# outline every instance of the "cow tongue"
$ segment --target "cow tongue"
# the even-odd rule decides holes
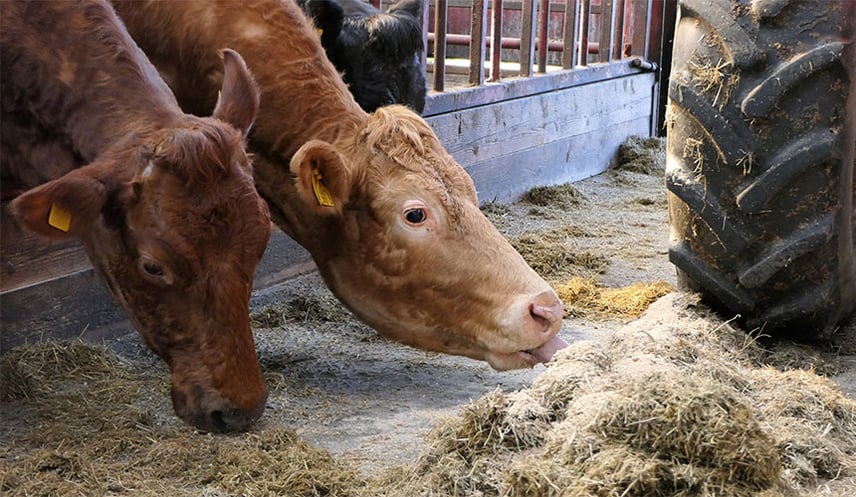
[[[537,358],[539,362],[548,363],[555,353],[559,350],[568,346],[568,344],[562,339],[555,335],[553,338],[538,348],[529,350],[527,352]]]

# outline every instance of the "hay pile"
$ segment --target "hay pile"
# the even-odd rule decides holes
[[[572,237],[580,236],[576,228],[572,226],[559,226],[561,227],[539,231],[527,231],[509,239],[510,243],[523,257],[530,266],[543,278],[548,281],[561,281],[573,276],[597,274],[602,273],[608,265],[608,258],[590,251],[575,249],[570,241]]]
[[[575,188],[572,183],[559,184],[561,185],[535,187],[524,193],[520,199],[520,203],[531,206],[527,214],[534,216],[538,216],[548,218],[563,218],[567,216],[567,212],[579,208],[587,203],[586,197]]]
[[[290,429],[262,424],[254,432],[237,435],[213,435],[197,432],[176,418],[169,403],[168,374],[161,364],[138,364],[120,358],[108,349],[80,343],[45,342],[9,351],[0,358],[0,379],[3,416],[17,409],[33,421],[23,432],[9,432],[4,427],[0,447],[0,493],[5,495],[50,496],[66,495],[203,496],[245,495],[260,496],[357,496],[364,484],[352,468],[335,461],[327,452],[305,444]]]
[[[554,286],[562,302],[569,304],[565,314],[578,317],[601,318],[613,318],[617,317],[627,319],[638,317],[657,299],[675,290],[672,285],[662,281],[656,281],[649,283],[638,282],[622,288],[602,288],[595,278],[574,277],[563,283]]]
[[[353,315],[331,294],[324,294],[320,295],[302,295],[292,298],[283,304],[271,305],[250,314],[251,325],[255,328],[279,328],[287,323],[312,321],[319,322],[346,322],[354,319]]]
[[[213,435],[198,433],[175,418],[170,407],[165,368],[155,360],[122,359],[104,348],[78,343],[42,343],[13,350],[0,358],[3,414],[32,421],[0,428],[0,493],[5,495],[264,496],[505,496],[731,496],[850,495],[856,483],[856,403],[811,370],[778,370],[790,363],[806,366],[798,349],[767,351],[742,332],[712,317],[690,296],[674,292],[658,300],[641,319],[604,338],[571,344],[527,389],[510,392],[496,390],[463,407],[462,415],[438,424],[428,439],[428,449],[415,465],[398,467],[376,479],[362,477],[351,466],[300,440],[291,430],[264,420],[251,434]]]
[[[665,139],[658,137],[649,137],[631,136],[623,143],[619,145],[616,164],[613,170],[632,172],[649,175],[663,175],[665,168]]]
[[[644,317],[602,341],[581,341],[560,352],[547,370],[528,389],[507,393],[497,390],[467,405],[462,415],[436,427],[429,439],[430,448],[417,465],[388,473],[378,494],[389,496],[680,496],[729,496],[850,495],[856,486],[856,404],[829,381],[809,371],[797,370],[782,372],[765,365],[766,352],[742,332],[724,323],[712,329],[715,318],[689,310],[698,305],[694,297],[673,293],[659,300]]]
[[[538,231],[526,231],[516,236],[509,237],[509,241],[535,271],[553,286],[559,296],[566,305],[566,317],[610,318],[631,319],[638,317],[655,300],[674,290],[673,286],[663,281],[637,282],[622,288],[603,288],[599,276],[607,270],[610,260],[607,256],[575,247],[574,239],[591,237],[591,233],[571,224]]]

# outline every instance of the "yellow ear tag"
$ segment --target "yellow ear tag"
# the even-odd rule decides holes
[[[323,34],[323,29],[319,28],[315,28],[316,33],[318,37],[321,37]]]
[[[328,188],[322,182],[323,177],[316,167],[312,173],[312,184],[314,193],[319,204],[323,206],[331,207],[335,205],[331,194]]]
[[[69,232],[72,217],[71,213],[60,207],[56,204],[53,204],[49,213],[48,224],[53,227],[64,232]]]

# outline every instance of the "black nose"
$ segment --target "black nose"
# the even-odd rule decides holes
[[[176,413],[182,420],[200,430],[215,433],[239,432],[245,431],[260,418],[265,408],[267,397],[267,391],[255,405],[248,409],[242,409],[237,407],[231,402],[221,397],[215,393],[201,394],[200,389],[196,389],[196,395],[184,395],[173,388],[173,406]]]

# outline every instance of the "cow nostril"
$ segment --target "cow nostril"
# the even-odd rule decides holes
[[[208,417],[209,431],[222,432],[238,432],[247,430],[262,414],[266,404],[265,401],[267,396],[265,395],[261,402],[253,408],[249,410],[238,409],[233,406],[222,406],[209,412]]]
[[[546,291],[537,295],[529,305],[529,312],[530,316],[538,325],[539,329],[543,332],[551,332],[560,323],[563,317],[563,307],[562,303],[555,295],[552,291]]]
[[[548,311],[542,306],[532,303],[534,304],[530,304],[530,316],[539,326],[543,331],[548,331],[550,327],[551,321],[548,317]]]
[[[224,420],[223,411],[216,410],[211,412],[209,416],[210,422],[210,429],[209,431],[221,433],[231,431],[233,428]]]

